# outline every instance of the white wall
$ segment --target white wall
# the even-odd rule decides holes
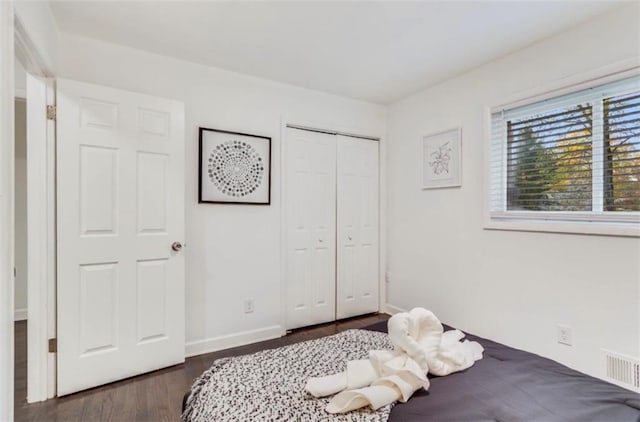
[[[14,63],[15,89],[15,96],[19,98],[26,98],[26,72],[20,61],[16,59]]]
[[[223,337],[253,330],[245,336],[245,340],[279,332],[283,306],[281,302],[280,239],[280,127],[282,114],[297,120],[325,122],[338,129],[347,128],[374,135],[385,135],[385,107],[254,78],[101,42],[63,34],[60,38],[59,76],[180,100],[185,103],[186,139],[186,317],[187,353],[193,353],[243,340],[238,337]],[[197,188],[198,130],[200,126],[272,136],[272,204],[268,206],[197,205]],[[255,313],[243,313],[243,300],[250,297],[255,299]]]
[[[638,56],[640,52],[639,7],[634,4],[618,10],[421,92],[390,106],[388,124],[388,227],[388,303],[400,308],[423,306],[431,309],[445,322],[495,340],[553,358],[580,370],[603,377],[603,364],[600,347],[640,357],[640,240],[636,238],[495,231],[483,230],[484,170],[483,151],[484,109],[520,92],[543,86],[559,79]],[[423,135],[458,126],[463,128],[463,188],[421,191],[421,139]],[[556,343],[556,326],[559,322],[573,327],[573,347]]]
[[[13,320],[14,300],[14,284],[12,280],[12,275],[14,263],[13,231],[14,227],[13,216],[13,167],[14,145],[11,141],[14,137],[14,118],[13,114],[14,106],[14,70],[13,7],[12,0],[0,2],[0,141],[0,199],[0,381],[0,420],[13,420],[14,396],[13,380],[14,376],[14,324]]]
[[[58,39],[58,31],[56,23],[48,1],[39,0],[14,0],[15,16],[18,21],[24,28],[29,41],[30,45],[36,49],[42,61],[41,65],[44,66],[47,72],[54,74],[57,68]],[[32,71],[29,63],[26,63],[27,70]]]
[[[14,166],[15,176],[15,200],[14,204],[15,210],[15,266],[16,270],[15,287],[15,302],[16,319],[26,319],[27,299],[27,215],[26,177],[27,175],[26,168],[26,102],[21,100],[15,100],[15,162]]]

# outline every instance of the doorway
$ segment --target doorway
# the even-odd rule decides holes
[[[15,132],[14,141],[14,231],[15,253],[14,276],[14,395],[14,407],[18,408],[26,403],[27,391],[27,294],[27,243],[28,239],[27,230],[27,143],[26,139],[27,125],[26,86],[26,73],[20,62],[16,58],[15,65],[15,82],[14,117]]]
[[[7,382],[0,383],[0,420],[12,420],[15,403],[24,403],[27,395],[29,402],[41,401],[53,395],[52,361],[47,346],[50,321],[54,329],[55,319],[49,317],[53,310],[50,297],[55,297],[49,285],[53,286],[54,253],[47,239],[54,234],[54,221],[49,211],[53,209],[53,190],[47,185],[49,170],[54,169],[47,163],[54,163],[54,156],[47,151],[46,145],[56,146],[47,137],[47,111],[45,78],[53,76],[51,69],[41,58],[36,47],[17,17],[12,2],[0,2],[0,57],[0,129],[3,141],[0,146],[0,300],[0,326],[0,377]],[[16,128],[15,112],[17,108],[19,114],[28,114],[26,151],[19,142],[17,157],[14,149],[16,132],[20,133],[20,128]],[[18,223],[16,240],[16,215],[29,222],[26,228],[27,270],[22,267],[20,256],[16,265],[16,242],[24,241],[25,228]],[[18,161],[18,205],[14,200],[16,188],[16,161]],[[16,317],[21,320],[17,327],[21,329],[17,339],[15,335]],[[22,391],[15,393],[15,381],[22,382]],[[27,213],[20,211],[26,196],[28,205]],[[25,246],[18,246],[18,254],[24,256]],[[16,103],[16,92],[18,97],[28,100]],[[29,153],[32,143],[37,154]],[[26,279],[26,294],[21,284]],[[26,169],[28,176],[24,176],[20,168]],[[26,178],[27,192],[22,188]],[[16,293],[16,279],[20,275]],[[27,310],[29,319],[24,320]],[[16,363],[20,369],[16,372]]]

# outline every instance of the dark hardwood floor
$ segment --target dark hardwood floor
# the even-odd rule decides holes
[[[35,421],[39,422],[54,421],[66,422],[77,421],[179,421],[183,396],[190,388],[192,382],[218,358],[246,354],[334,334],[347,329],[363,327],[370,324],[388,319],[388,315],[381,314],[356,318],[297,330],[285,337],[189,358],[183,364],[106,385],[64,397],[33,404],[26,404],[26,357],[27,353],[26,322],[16,322],[15,327],[15,421]]]

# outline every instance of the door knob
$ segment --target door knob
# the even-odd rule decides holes
[[[182,249],[183,245],[179,242],[175,241],[177,242],[173,242],[171,246],[172,250],[178,252]]]

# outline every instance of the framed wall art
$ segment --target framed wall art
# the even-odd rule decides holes
[[[199,203],[253,204],[260,205],[270,205],[271,143],[272,138],[268,137],[201,127],[199,131]]]
[[[423,177],[422,188],[425,189],[455,187],[461,186],[461,128],[456,128],[449,130],[425,136],[423,139]]]

